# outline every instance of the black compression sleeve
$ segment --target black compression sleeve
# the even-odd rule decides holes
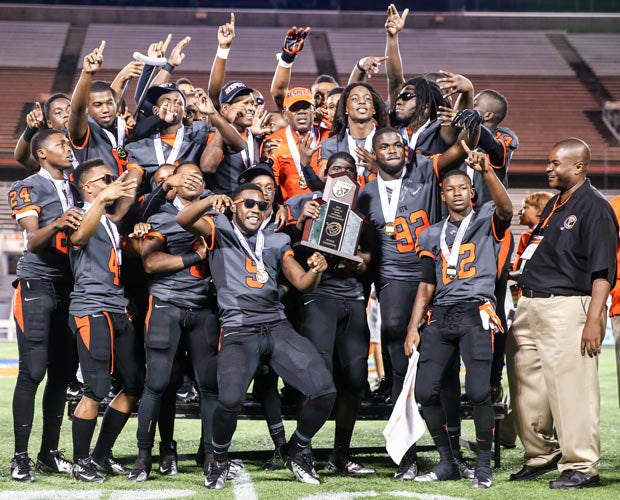
[[[482,148],[489,156],[491,163],[495,166],[504,166],[505,157],[504,156],[504,149],[500,141],[496,139],[491,131],[486,126],[481,126],[480,138],[478,143],[478,147]]]
[[[436,285],[435,264],[434,259],[427,256],[421,257],[422,271],[422,275],[421,282],[427,283],[432,285]]]

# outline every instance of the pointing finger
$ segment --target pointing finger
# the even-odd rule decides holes
[[[169,33],[161,48],[161,50],[165,53],[170,42],[172,38],[172,34]]]
[[[464,140],[461,140],[461,144],[466,153],[469,155],[473,152],[471,150],[468,146]]]
[[[406,20],[406,16],[407,18],[409,12],[409,8],[405,8],[401,16],[401,20],[404,22]]]
[[[99,52],[103,52],[105,48],[106,44],[106,41],[104,40],[102,40],[99,47],[98,48]]]
[[[230,24],[234,25],[233,26],[234,28],[235,22],[235,14],[231,12],[230,19]]]

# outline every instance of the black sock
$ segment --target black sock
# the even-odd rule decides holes
[[[445,424],[445,418],[443,410],[440,405],[433,405],[429,406],[423,406],[423,415],[427,425],[430,434],[437,448],[450,448],[450,443],[447,432],[444,426]]]
[[[44,390],[42,405],[43,413],[43,426],[41,446],[40,451],[41,455],[48,455],[51,450],[57,450],[58,448],[62,422],[64,416],[64,412],[67,384],[64,382],[50,381],[49,377]]]
[[[460,460],[461,458],[460,442],[461,430],[460,426],[456,428],[448,427],[447,430],[449,438],[450,445],[455,458]]]
[[[285,430],[284,425],[282,421],[277,423],[269,426],[269,432],[275,447],[277,448],[280,447],[286,443]]]
[[[104,413],[98,438],[93,451],[93,457],[96,459],[102,459],[111,456],[111,451],[119,434],[122,430],[131,414],[123,413],[109,406],[108,406]]]
[[[297,428],[297,432],[303,436],[306,436],[310,440],[323,425],[328,418],[330,414],[334,404],[336,396],[336,392],[332,392],[321,396],[309,399],[308,403],[304,408],[301,413]]]
[[[494,412],[489,399],[485,404],[473,406],[473,415],[476,431],[476,437],[478,448],[478,465],[489,466],[494,432]]]
[[[161,404],[159,410],[159,415],[157,423],[161,442],[168,443],[173,440],[176,408],[176,391],[169,390],[167,389],[161,399]]]
[[[333,454],[334,458],[344,458],[348,457],[353,432],[353,428],[348,429],[340,426],[336,425],[335,429]]]
[[[296,455],[301,452],[310,445],[311,441],[311,437],[303,436],[305,435],[300,434],[298,428],[293,434],[290,439],[286,446],[286,454],[291,457]]]
[[[74,415],[72,422],[73,454],[73,459],[75,463],[80,459],[88,457],[91,442],[95,429],[97,420],[96,418],[88,420],[79,418]]]
[[[203,447],[205,454],[209,454],[213,453],[212,443],[213,437],[213,421],[215,410],[217,406],[217,394],[210,391],[200,391],[200,406],[202,429],[202,437]]]
[[[213,415],[213,433],[212,444],[214,457],[217,462],[225,462],[228,458],[228,450],[231,444],[232,438],[236,429],[238,411],[225,408],[218,402]]]

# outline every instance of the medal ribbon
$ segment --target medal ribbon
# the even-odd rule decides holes
[[[254,148],[255,145],[253,135],[249,129],[247,131],[247,148],[241,151],[241,156],[246,169],[247,169],[255,165]]]
[[[466,232],[474,214],[474,210],[471,211],[462,221],[459,227],[452,246],[452,251],[450,251],[446,241],[446,234],[449,221],[449,216],[444,222],[440,237],[440,243],[441,251],[448,264],[448,268],[456,269],[460,250],[460,247]]]
[[[67,175],[63,173],[63,178],[62,182],[59,182],[53,178],[49,172],[45,169],[41,168],[37,174],[47,179],[52,183],[57,193],[60,200],[63,211],[64,212],[71,208],[75,205],[74,199],[71,191],[69,183],[69,179]]]
[[[250,247],[245,237],[233,222],[232,226],[237,239],[248,256],[254,261],[259,272],[262,271],[266,272],[262,257],[264,246],[264,235],[262,229],[258,229],[257,236],[254,252]]]
[[[154,140],[154,144],[157,160],[159,167],[165,163],[174,165],[176,161],[180,151],[184,138],[184,133],[185,131],[183,125],[177,130],[176,134],[172,149],[169,153],[167,158],[164,158],[163,146],[162,144],[161,135],[157,133]]]
[[[347,128],[346,136],[348,145],[349,153],[354,157],[357,167],[357,172],[358,176],[364,175],[366,168],[358,165],[359,161],[356,152],[357,144],[355,140],[351,137],[349,133],[349,129]],[[372,141],[377,127],[373,124],[373,129],[365,139],[364,146],[363,146],[365,150],[370,152],[373,150],[372,145]]]
[[[292,132],[290,125],[286,129],[285,133],[286,133],[287,144],[296,168],[298,175],[302,181],[307,182],[303,174],[300,155],[298,147]],[[314,128],[313,126],[311,130],[312,137],[312,141],[311,148],[315,148],[318,142],[317,138],[318,134],[315,134]]]
[[[400,197],[400,193],[402,184],[402,180],[407,169],[403,168],[399,179],[391,181],[385,181],[380,174],[377,178],[378,187],[382,211],[386,224],[394,222]],[[391,196],[388,202],[387,187],[388,182],[393,185]]]
[[[102,127],[102,129],[111,144],[113,149],[116,150],[120,146],[124,146],[125,142],[126,132],[126,124],[124,120],[119,116],[116,121],[117,127],[117,138],[108,130]]]

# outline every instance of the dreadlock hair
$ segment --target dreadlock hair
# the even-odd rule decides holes
[[[381,128],[389,125],[389,119],[385,105],[381,97],[376,92],[370,84],[363,82],[351,83],[345,88],[339,101],[334,116],[331,132],[330,136],[336,136],[338,140],[342,141],[345,137],[348,124],[348,116],[346,110],[348,98],[353,89],[357,87],[363,87],[367,89],[372,96],[373,104],[375,112],[373,117],[377,123],[377,127]]]
[[[403,87],[408,86],[413,86],[416,97],[416,107],[410,120],[407,125],[415,130],[422,126],[428,119],[432,122],[437,119],[438,106],[443,106],[451,108],[452,104],[443,95],[439,85],[423,76],[419,76],[406,81]]]

